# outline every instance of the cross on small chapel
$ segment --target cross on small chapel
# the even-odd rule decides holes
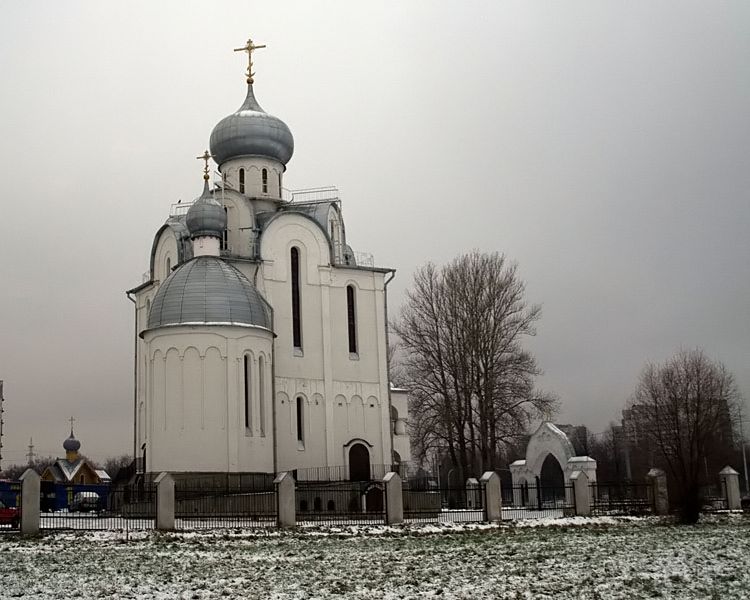
[[[75,419],[71,416],[69,419],[71,429],[71,433],[73,430],[73,426]]]
[[[235,52],[244,51],[248,53],[247,83],[252,84],[254,80],[253,79],[254,74],[255,74],[252,70],[253,63],[252,62],[252,52],[258,49],[265,48],[265,45],[255,45],[251,39],[248,39],[245,47],[234,49]]]
[[[210,177],[209,176],[209,168],[208,164],[212,156],[207,149],[202,156],[196,157],[199,160],[205,160],[204,173],[204,177],[203,175],[204,180],[208,181]]]

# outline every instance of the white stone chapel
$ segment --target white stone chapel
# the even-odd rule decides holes
[[[406,392],[388,385],[386,287],[396,271],[377,267],[353,251],[347,238],[340,202],[334,188],[296,193],[284,189],[284,176],[295,146],[292,135],[284,121],[264,111],[256,100],[253,79],[253,52],[260,47],[248,40],[247,94],[239,109],[219,121],[210,134],[210,154],[206,152],[203,189],[194,202],[175,205],[165,224],[155,234],[146,282],[128,291],[136,313],[134,427],[134,443],[139,472],[268,473],[311,467],[337,467],[354,479],[367,478],[374,466],[405,462],[410,459]],[[220,175],[212,183],[208,160],[215,160]]]

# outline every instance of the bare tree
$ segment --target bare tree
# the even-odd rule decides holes
[[[39,475],[43,474],[46,468],[54,464],[57,459],[48,456],[36,458],[33,462],[24,464],[16,464],[8,466],[2,473],[2,477],[11,480],[16,480],[29,468],[33,468]]]
[[[446,453],[461,479],[499,466],[504,447],[525,434],[529,421],[541,415],[549,415],[555,408],[555,398],[534,389],[534,378],[541,373],[532,355],[521,347],[521,338],[535,334],[534,324],[540,317],[540,306],[528,306],[524,297],[525,286],[518,277],[516,265],[510,263],[499,253],[486,254],[474,251],[439,269],[430,263],[417,271],[398,320],[393,326],[403,350],[403,364],[411,394],[412,435],[419,456]]]
[[[698,519],[701,505],[700,490],[707,477],[704,468],[708,455],[732,443],[731,415],[738,405],[739,393],[732,376],[721,363],[712,362],[701,350],[681,351],[663,364],[648,364],[641,374],[631,407],[636,415],[640,432],[653,444],[672,478],[678,497],[676,501],[683,522],[694,523]]]
[[[116,480],[121,469],[129,467],[133,461],[132,455],[123,454],[123,455],[116,456],[107,458],[104,463],[104,469],[110,477],[112,481]]]

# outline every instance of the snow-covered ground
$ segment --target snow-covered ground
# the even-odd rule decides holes
[[[335,598],[601,598],[750,599],[750,516],[726,515],[706,519],[696,526],[675,526],[654,518],[545,519],[497,525],[460,523],[397,527],[311,527],[292,533],[268,529],[249,531],[222,530],[175,534],[147,532],[104,532],[54,533],[30,541],[11,534],[0,535],[0,598],[52,599],[75,598],[132,598],[267,598],[290,599]]]

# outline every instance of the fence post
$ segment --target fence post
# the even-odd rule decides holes
[[[487,471],[482,475],[480,480],[484,494],[484,520],[488,522],[500,521],[502,518],[502,505],[501,484],[500,479],[496,472],[492,471]]]
[[[591,512],[591,504],[589,480],[588,476],[584,471],[576,470],[571,474],[570,479],[573,483],[575,506],[575,512],[577,516],[590,516]]]
[[[162,472],[155,478],[154,482],[156,485],[156,529],[162,531],[170,531],[175,529],[175,486],[173,477],[167,472]]]
[[[21,484],[21,533],[24,535],[38,535],[40,528],[40,475],[34,470],[29,468],[20,476]]]
[[[281,528],[292,528],[296,526],[296,498],[295,481],[291,474],[287,472],[282,472],[277,475],[274,481],[276,491],[277,507],[277,526]]]
[[[727,466],[720,471],[719,475],[725,491],[727,503],[727,509],[732,510],[738,510],[741,508],[741,504],[739,482],[739,473],[730,466]]]
[[[397,472],[388,472],[383,479],[384,484],[385,502],[385,517],[387,525],[399,524],[403,522],[403,505],[402,482],[401,478]]]
[[[665,515],[669,514],[669,504],[666,474],[662,469],[652,468],[647,474],[647,479],[651,482],[652,486],[654,502],[654,508],[657,515]]]

